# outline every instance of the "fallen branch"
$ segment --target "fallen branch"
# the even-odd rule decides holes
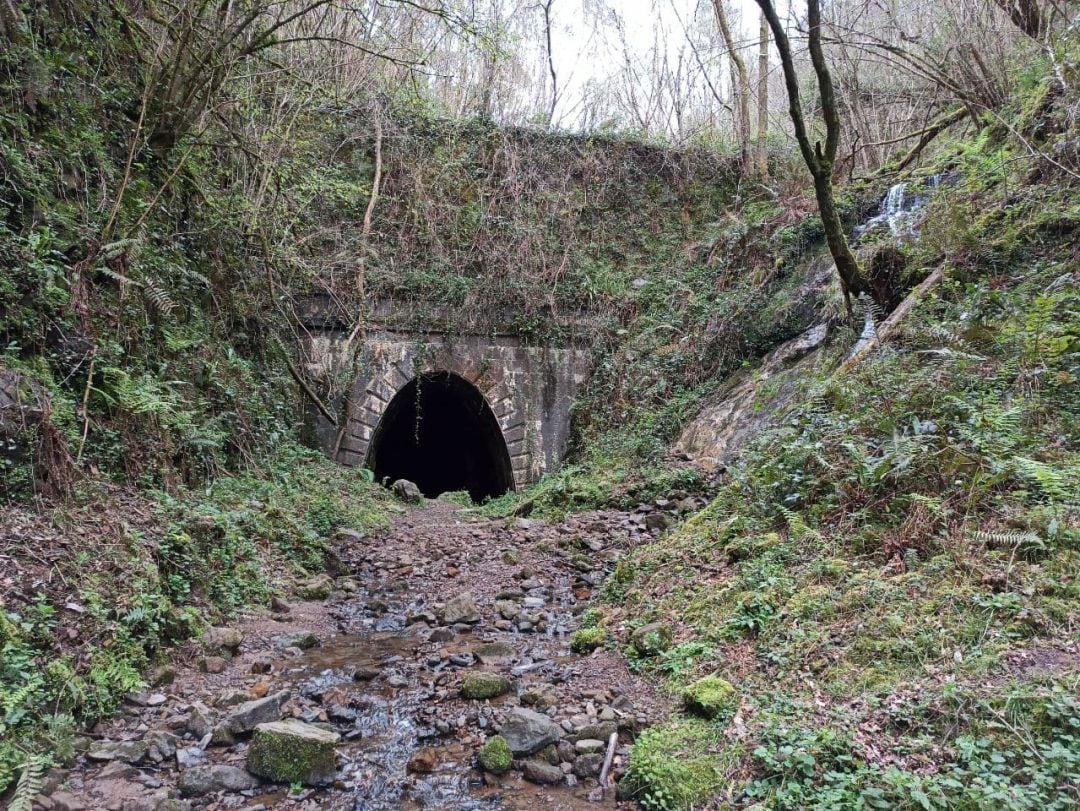
[[[609,737],[607,745],[607,749],[599,780],[599,784],[602,789],[606,788],[608,783],[609,773],[612,763],[618,739],[618,732],[613,732]]]
[[[914,289],[908,295],[885,320],[876,331],[874,336],[869,339],[861,348],[846,359],[835,372],[834,376],[842,375],[858,364],[862,360],[875,348],[890,337],[897,329],[900,323],[916,305],[943,277],[943,270],[939,268],[933,272]]]

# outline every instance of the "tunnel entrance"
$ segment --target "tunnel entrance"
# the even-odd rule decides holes
[[[368,467],[373,470],[377,481],[391,482],[403,478],[415,482],[426,497],[434,498],[445,492],[466,490],[476,502],[513,490],[511,460],[496,417],[479,390],[464,378],[449,372],[421,374],[402,387],[385,409],[373,436],[368,456]]]

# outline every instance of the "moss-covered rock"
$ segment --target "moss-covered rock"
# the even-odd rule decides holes
[[[499,674],[483,671],[468,673],[462,683],[460,693],[463,698],[472,699],[484,699],[496,697],[509,692],[512,686],[510,679]]]
[[[655,622],[642,626],[633,632],[631,639],[632,646],[639,655],[646,656],[655,656],[667,650],[672,644],[672,631],[665,623]]]
[[[683,705],[689,712],[707,719],[713,719],[727,715],[734,711],[738,698],[737,690],[730,682],[716,675],[709,675],[695,682],[684,689],[681,696]]]
[[[580,628],[571,635],[570,646],[572,651],[579,654],[587,654],[599,647],[604,643],[606,636],[606,632],[603,628],[595,627],[589,627],[587,628]]]
[[[310,785],[330,783],[336,771],[335,746],[340,740],[339,734],[293,719],[283,721],[261,724],[255,728],[254,736],[248,751],[247,767],[250,772],[274,782],[285,783],[299,782]]]
[[[330,595],[334,585],[333,579],[325,574],[319,574],[306,579],[297,584],[296,593],[301,599],[308,600],[326,600]]]
[[[683,809],[698,807],[717,794],[724,780],[713,751],[718,743],[715,726],[696,719],[687,719],[646,730],[637,740],[630,754],[627,771],[619,784],[620,797],[635,799],[645,808],[668,809]]]
[[[502,774],[509,770],[513,757],[509,744],[502,736],[496,735],[488,740],[479,752],[479,764],[487,771],[496,774]]]

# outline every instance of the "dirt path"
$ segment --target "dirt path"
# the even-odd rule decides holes
[[[584,656],[570,654],[569,637],[621,552],[647,537],[643,515],[611,512],[582,514],[555,525],[526,520],[472,521],[453,504],[433,502],[403,514],[386,536],[370,539],[341,534],[339,576],[308,584],[331,589],[328,599],[293,603],[217,634],[222,651],[186,650],[165,682],[134,698],[129,713],[95,731],[95,740],[58,790],[40,800],[42,808],[136,811],[179,808],[434,809],[618,808],[613,787],[602,791],[596,779],[602,757],[595,743],[618,731],[614,773],[619,774],[634,730],[665,715],[665,700],[630,673],[619,654],[603,650]],[[324,726],[341,734],[333,784],[294,792],[287,786],[258,782],[246,770],[249,722],[267,712]],[[499,777],[476,767],[477,751],[522,706],[547,717],[538,721],[561,739],[535,754],[515,756],[513,769]],[[507,678],[509,691],[490,700],[461,697],[462,680],[480,671]]]

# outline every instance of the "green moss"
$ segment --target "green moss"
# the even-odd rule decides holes
[[[738,701],[738,694],[734,686],[726,680],[716,675],[709,675],[686,687],[682,692],[681,698],[683,705],[689,712],[710,720],[733,713]]]
[[[482,671],[468,673],[463,679],[460,691],[462,698],[482,700],[499,696],[511,691],[512,686],[510,679],[500,674]]]
[[[652,811],[677,811],[699,806],[717,795],[724,781],[720,760],[715,753],[719,738],[717,729],[706,722],[694,719],[685,719],[648,729],[637,739],[630,753],[627,772],[620,784],[620,793],[638,801],[643,808]]]
[[[570,647],[573,652],[580,654],[586,654],[591,652],[602,645],[606,638],[606,632],[603,628],[597,627],[589,627],[585,628],[580,628],[573,633],[570,640]]]
[[[310,785],[330,783],[336,771],[335,746],[340,738],[338,734],[295,720],[291,720],[262,724],[256,727],[248,752],[247,767],[252,773],[277,783],[302,783]]]
[[[485,770],[495,774],[502,774],[509,770],[512,763],[513,756],[509,744],[502,736],[496,735],[489,739],[479,752],[479,763]]]

